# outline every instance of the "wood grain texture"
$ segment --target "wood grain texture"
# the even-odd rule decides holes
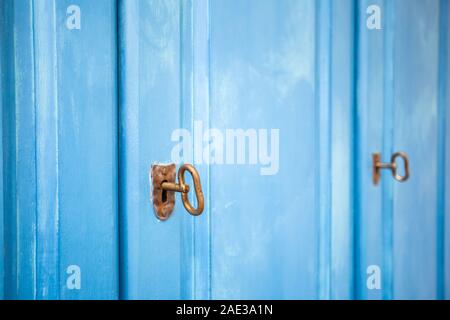
[[[330,1],[212,1],[150,2],[127,1],[120,4],[121,150],[121,199],[123,269],[121,287],[124,298],[350,298],[352,294],[352,236],[351,167],[340,168],[351,156],[353,43],[352,34],[353,2],[344,0],[341,6],[332,6]],[[279,128],[281,133],[280,170],[275,176],[260,176],[258,167],[197,164],[205,194],[205,212],[199,218],[191,218],[178,204],[170,221],[162,223],[155,220],[149,199],[145,195],[149,185],[143,174],[153,162],[170,162],[170,134],[179,126],[192,132],[199,120],[206,129],[249,128]],[[332,33],[332,27],[338,25],[349,33]],[[297,187],[285,189],[286,182]]]
[[[6,0],[1,4],[2,22],[5,28],[2,32],[2,67],[3,169],[4,211],[5,269],[4,298],[35,299],[113,299],[118,297],[117,125],[116,48],[116,6],[114,1],[76,1],[81,10],[82,26],[80,30],[68,30],[66,26],[67,10],[72,1],[14,1]],[[66,285],[67,269],[72,264],[81,268],[81,290],[70,290]]]

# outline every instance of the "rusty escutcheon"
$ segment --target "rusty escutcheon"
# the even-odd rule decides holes
[[[180,192],[181,194],[183,204],[185,208],[191,215],[196,216],[200,215],[204,209],[204,198],[201,185],[200,177],[195,167],[190,164],[185,164],[181,166],[178,172],[178,183],[175,182],[176,174],[176,164],[171,164],[169,165],[152,165],[151,171],[152,191],[152,199],[156,216],[161,220],[167,220],[170,216],[174,208],[175,202],[175,192]],[[197,208],[193,207],[189,201],[188,195],[191,188],[185,182],[184,175],[187,170],[193,178],[194,188],[198,203]]]
[[[153,205],[157,218],[163,221],[167,220],[171,215],[174,209],[175,203],[175,192],[162,189],[162,182],[168,182],[175,183],[176,177],[176,164],[171,164],[169,165],[152,165],[151,170],[151,179],[152,183],[151,198],[153,202]]]

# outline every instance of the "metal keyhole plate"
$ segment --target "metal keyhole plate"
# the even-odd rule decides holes
[[[163,182],[169,182],[174,183],[176,179],[176,164],[171,164],[169,165],[152,165],[151,170],[151,183],[152,187],[151,194],[154,210],[157,218],[163,221],[167,220],[171,215],[174,209],[175,203],[175,192],[171,191],[163,190],[161,186]]]

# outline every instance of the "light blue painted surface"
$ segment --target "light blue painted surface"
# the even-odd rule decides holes
[[[341,70],[335,69],[331,47],[341,40],[344,44],[349,41],[344,34],[332,34],[330,27],[334,16],[341,18],[329,1],[239,2],[212,1],[211,18],[211,107],[212,127],[225,128],[280,128],[280,170],[276,176],[260,176],[257,169],[250,167],[212,167],[211,199],[214,209],[211,213],[212,227],[212,286],[213,298],[329,298],[332,292],[344,298],[349,292],[332,283],[332,269],[336,276],[332,262],[332,229],[348,228],[344,220],[341,226],[332,223],[332,214],[339,210],[331,207],[332,183],[331,96],[334,92],[331,70],[350,74],[352,65],[344,63]],[[338,239],[334,238],[334,244],[343,247],[344,255],[349,249],[343,243],[352,235],[348,233]],[[343,170],[342,188],[347,188],[344,181],[348,178]],[[344,7],[351,12],[350,2],[343,2]],[[350,108],[352,100],[347,98],[345,108]],[[335,153],[345,152],[345,142],[343,149],[334,149]],[[352,271],[347,261],[346,274]]]
[[[449,37],[449,17],[450,9],[448,1],[441,1],[440,6],[439,27],[440,31],[439,40],[439,73],[438,112],[438,152],[437,167],[438,173],[437,196],[437,279],[437,295],[439,299],[448,299],[450,291],[445,288],[450,288],[449,275],[449,268],[445,266],[450,266],[448,258],[450,257],[448,253],[450,249],[448,238],[450,230],[447,226],[449,220],[448,211],[446,208],[448,201],[448,184],[449,170],[447,166],[449,162],[448,135],[448,112],[450,103],[449,96],[449,85],[450,79],[448,78],[449,72],[449,48],[450,44]]]
[[[395,65],[394,88],[392,98],[392,127],[390,135],[392,149],[407,150],[413,170],[409,183],[403,185],[395,184],[392,188],[392,218],[393,222],[392,241],[392,297],[400,299],[422,298],[433,299],[438,298],[438,287],[442,285],[443,278],[437,274],[443,265],[438,266],[439,246],[442,237],[437,238],[441,222],[438,218],[437,205],[439,190],[438,175],[446,173],[438,165],[438,145],[439,139],[438,120],[441,115],[438,113],[439,105],[439,1],[407,1],[397,1],[392,10],[403,10],[409,8],[409,16],[400,16],[395,19],[395,48],[393,59]],[[411,24],[411,19],[418,23]]]
[[[440,69],[442,73],[446,75],[446,79],[445,83],[441,83],[442,88],[446,93],[441,95],[446,99],[440,100],[442,109],[445,109],[445,122],[440,125],[445,125],[445,143],[443,160],[445,164],[445,173],[444,180],[445,186],[450,186],[450,138],[450,113],[450,62],[448,57],[450,54],[450,33],[448,29],[450,21],[450,5],[448,1],[446,2],[442,2],[441,6],[442,14],[447,16],[442,25],[443,30],[447,30],[442,36],[441,40],[446,41],[440,47],[442,51],[441,61],[446,61]],[[450,249],[450,204],[450,188],[446,187],[441,193],[442,196],[441,201],[444,212],[441,212],[441,215],[444,219],[443,223],[444,231],[443,239],[444,251],[444,263],[443,267],[444,279],[444,299],[450,299],[450,254],[448,253]]]
[[[0,67],[0,135],[0,299],[4,299],[4,265],[5,261],[4,256],[5,252],[4,247],[4,203],[3,199],[5,190],[3,184],[3,163],[4,165],[3,158],[3,107],[4,102],[3,98],[4,94],[3,93],[5,86],[5,79],[4,52],[4,48],[3,44],[6,40],[4,31],[6,27],[6,20],[4,15],[3,4],[0,4],[0,45]]]
[[[5,0],[0,4],[1,138],[0,246],[0,255],[0,298],[59,299],[113,298],[135,299],[235,299],[256,298],[355,299],[449,298],[450,261],[449,172],[449,34],[448,27],[449,5],[447,0],[283,0],[238,0],[71,1]],[[171,162],[172,132],[179,127],[193,131],[199,120],[205,129],[280,129],[280,166],[276,175],[262,177],[259,165],[224,165],[197,163],[206,199],[204,215],[194,218],[187,214],[177,194],[177,204],[171,220],[160,223],[153,214],[148,173],[152,162]],[[379,186],[372,185],[372,152],[381,151],[386,162],[397,149],[409,153],[412,178],[405,184],[396,183],[386,171]],[[82,30],[66,30],[66,8],[73,3],[82,8]],[[373,3],[382,8],[382,30],[366,29],[366,8]],[[82,290],[68,290],[66,268],[73,263],[82,269]],[[377,264],[382,270],[382,290],[368,290],[366,267]],[[195,141],[191,153],[199,147]]]
[[[145,175],[151,163],[170,160],[170,134],[177,125],[192,131],[195,120],[201,120],[204,126],[221,130],[237,128],[280,128],[280,170],[276,176],[260,176],[258,167],[197,164],[207,196],[205,214],[192,220],[179,205],[169,223],[159,223],[152,217],[150,201],[137,191],[123,193],[124,242],[123,246],[125,269],[122,284],[125,298],[340,298],[384,299],[403,298],[444,298],[446,292],[444,282],[448,257],[448,223],[445,217],[445,181],[438,179],[437,166],[444,170],[446,136],[446,72],[438,73],[439,65],[447,69],[448,53],[438,46],[448,46],[446,32],[448,9],[447,1],[414,2],[398,1],[309,1],[210,1],[177,3],[140,2],[122,1],[121,48],[125,62],[121,69],[124,97],[121,103],[123,174],[126,190],[139,181],[140,190],[149,190]],[[406,184],[397,184],[385,172],[380,186],[374,187],[371,180],[372,152],[380,151],[387,160],[394,150],[404,150],[410,154],[412,177]],[[366,28],[366,8],[372,4],[381,6],[383,29],[371,31]],[[381,266],[382,290],[368,290],[366,268],[371,265]],[[156,73],[159,82],[151,82]]]
[[[117,148],[116,21],[116,7],[114,1],[14,1],[8,0],[1,3],[2,24],[6,26],[2,33],[2,66],[3,170],[5,250],[4,263],[5,268],[4,297],[26,299],[113,299],[118,297],[118,249]],[[67,7],[76,3],[81,9],[81,30],[66,29]],[[70,290],[66,285],[67,269],[71,264],[81,267],[81,290]]]
[[[64,279],[66,265],[77,264],[84,270],[85,291],[68,291],[61,287],[61,297],[69,299],[76,298],[92,298],[113,299],[118,297],[118,189],[117,172],[118,168],[117,111],[116,10],[115,1],[108,0],[94,1],[85,0],[77,2],[84,13],[84,27],[78,32],[71,32],[63,28],[57,37],[58,61],[65,61],[57,66],[58,72],[59,120],[59,146],[58,157],[59,161],[60,263],[60,277]],[[56,1],[57,12],[62,12],[74,1]],[[77,232],[72,231],[77,226]]]
[[[380,290],[368,290],[366,286],[366,269],[372,264],[384,269],[383,252],[383,234],[382,203],[382,192],[386,189],[385,182],[393,183],[388,179],[383,179],[383,186],[374,187],[371,180],[372,152],[383,152],[383,135],[384,127],[383,123],[384,89],[384,66],[387,59],[384,55],[385,51],[384,32],[367,30],[364,26],[366,22],[366,8],[371,4],[379,5],[383,13],[387,11],[382,1],[372,2],[362,1],[358,2],[358,48],[357,71],[358,80],[357,87],[357,100],[358,104],[355,122],[355,130],[357,142],[356,146],[357,154],[355,162],[357,166],[356,174],[355,203],[356,222],[355,229],[355,255],[356,273],[355,294],[357,298],[382,299],[384,293]],[[387,29],[387,20],[383,25]]]
[[[347,1],[335,7],[328,1],[195,1],[148,1],[122,1],[119,10],[121,89],[121,197],[123,263],[121,288],[123,298],[351,298],[352,292],[351,166],[339,167],[351,158],[351,140],[353,48],[352,31],[353,2]],[[280,129],[280,170],[276,176],[261,176],[257,166],[242,166],[197,164],[206,196],[205,212],[198,218],[189,217],[178,200],[172,219],[159,223],[154,216],[149,196],[148,170],[153,162],[168,162],[174,142],[169,141],[172,131],[180,127],[193,131],[194,121],[202,121],[204,128]],[[349,33],[331,33],[331,25],[338,23]],[[332,119],[332,108],[339,110],[339,117]],[[336,197],[346,191],[345,199]]]
[[[6,12],[11,28],[16,20],[21,22],[15,25],[14,32],[8,32],[6,49],[7,63],[6,77],[7,77],[5,94],[7,103],[3,104],[4,128],[4,188],[11,191],[6,194],[4,200],[5,220],[5,298],[21,298],[30,299],[35,297],[36,269],[36,239],[35,235],[36,225],[36,162],[35,158],[36,150],[35,128],[34,89],[34,77],[30,70],[34,69],[32,26],[32,7],[30,2],[26,1],[13,2],[9,1],[4,4],[3,8]]]
[[[359,167],[357,171],[357,193],[355,199],[357,210],[357,239],[356,254],[360,257],[357,261],[356,298],[413,299],[441,299],[445,297],[449,286],[444,283],[449,264],[443,260],[449,253],[449,246],[445,242],[446,229],[445,225],[447,212],[445,208],[448,154],[445,146],[448,140],[448,133],[445,126],[448,107],[447,97],[448,29],[448,1],[402,1],[378,1],[384,14],[383,31],[360,29],[359,37],[358,72],[357,146]],[[384,161],[389,161],[391,154],[396,151],[406,151],[410,160],[411,178],[404,184],[395,183],[389,172],[383,172],[381,184],[376,187],[371,184],[371,152],[382,152]],[[382,271],[382,290],[368,290],[365,283],[365,270],[370,265],[379,265]],[[359,1],[360,25],[365,24],[365,8],[374,2]]]
[[[448,51],[447,39],[448,29],[448,2],[440,2],[440,30],[444,31],[440,33],[439,40],[439,80],[438,121],[438,159],[437,163],[438,173],[438,182],[437,210],[438,214],[437,225],[438,256],[437,261],[437,283],[438,297],[442,299],[445,298],[446,272],[445,268],[446,258],[445,250],[446,246],[446,224],[445,208],[446,202],[445,198],[446,194],[446,190],[445,186],[447,173],[446,164],[446,147],[447,95],[447,76],[448,72],[447,67],[448,63],[447,59]]]
[[[353,122],[355,114],[355,77],[354,73],[356,65],[355,21],[356,5],[353,1],[339,1],[337,6],[336,1],[332,1],[333,5],[332,32],[333,32],[331,48],[332,52],[331,76],[332,88],[330,95],[331,103],[330,123],[331,127],[331,192],[330,205],[332,209],[331,214],[331,233],[330,237],[331,245],[331,272],[330,276],[331,290],[329,298],[334,299],[351,299],[354,295],[353,285],[354,275],[354,258],[353,254],[354,238],[354,207],[353,198],[355,189],[353,179],[356,166],[353,161],[355,136],[353,129]]]
[[[119,1],[120,93],[120,195],[122,264],[121,273],[121,298],[192,298],[192,288],[188,288],[193,263],[190,254],[183,255],[182,249],[192,245],[192,234],[187,225],[180,201],[171,219],[164,223],[158,221],[153,213],[150,198],[149,169],[153,162],[168,162],[170,158],[170,138],[172,130],[180,126],[181,120],[180,107],[181,103],[180,54],[181,47],[180,38],[181,7],[178,1]]]

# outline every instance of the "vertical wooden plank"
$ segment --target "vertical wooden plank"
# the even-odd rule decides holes
[[[122,243],[123,260],[122,286],[125,298],[153,298],[170,297],[217,298],[268,297],[341,298],[350,296],[351,286],[338,279],[350,270],[351,235],[348,231],[351,212],[349,201],[350,173],[344,170],[338,171],[339,163],[332,162],[331,156],[346,153],[350,147],[351,105],[351,78],[334,83],[340,72],[352,73],[351,58],[343,61],[342,52],[352,53],[350,38],[331,33],[334,13],[338,16],[337,24],[352,15],[350,1],[342,11],[335,11],[329,0],[322,1],[319,6],[313,1],[302,2],[290,1],[281,4],[275,1],[257,2],[190,1],[181,1],[179,35],[172,30],[172,23],[158,24],[168,11],[178,17],[171,4],[151,3],[151,7],[138,2],[122,2],[120,7],[121,87],[121,190],[121,210],[123,214]],[[145,170],[145,159],[164,161],[169,146],[153,139],[156,134],[164,140],[170,130],[160,125],[161,120],[172,130],[177,124],[193,134],[192,156],[184,159],[194,162],[200,173],[207,198],[205,211],[201,217],[191,218],[182,209],[177,223],[177,210],[169,221],[153,227],[153,221],[148,218],[150,202],[142,198],[146,185],[139,185],[141,172]],[[282,130],[280,166],[274,176],[261,176],[260,167],[206,163],[203,152],[207,141],[194,139],[197,131],[206,130],[249,129],[268,129],[278,128]],[[171,50],[178,36],[180,43],[180,70],[167,67],[167,50]],[[342,112],[341,122],[333,119],[331,97],[340,97],[340,104],[335,106]],[[160,240],[167,233],[179,240],[178,247]],[[283,187],[286,182],[302,184],[286,195]],[[159,75],[159,87],[143,75],[149,73]],[[158,268],[162,260],[172,272],[170,276]],[[171,86],[173,95],[169,99],[159,93],[168,91],[164,86]],[[181,96],[174,89],[175,77],[179,77]],[[347,199],[332,208],[332,197]],[[174,105],[177,98],[180,102],[181,112],[180,118]],[[306,21],[306,29],[298,30],[298,21]],[[332,174],[344,181],[331,182]],[[165,119],[167,109],[173,117]],[[337,134],[332,146],[332,132]],[[317,148],[319,137],[323,147]],[[140,89],[145,87],[148,97]]]
[[[34,35],[36,82],[36,165],[37,179],[36,183],[37,197],[37,249],[36,253],[37,259],[37,299],[58,299],[60,286],[59,271],[59,248],[58,244],[59,234],[59,196],[58,192],[59,180],[58,145],[58,117],[57,66],[56,49],[57,43],[56,39],[57,33],[55,1],[34,1]]]
[[[320,142],[316,151],[316,157],[319,161],[320,165],[316,167],[318,181],[316,185],[317,200],[316,209],[319,214],[320,231],[318,241],[320,246],[318,266],[319,272],[318,284],[319,298],[324,299],[348,299],[352,297],[353,263],[353,248],[352,238],[353,234],[351,193],[352,183],[352,174],[351,163],[353,147],[351,137],[354,98],[353,87],[353,25],[354,11],[352,1],[345,1],[337,5],[330,1],[316,1],[316,87],[318,91],[316,99],[316,134]]]
[[[8,79],[11,69],[10,64],[8,64],[9,54],[11,51],[11,37],[8,36],[8,27],[10,22],[9,5],[7,1],[3,1],[0,5],[0,22],[1,26],[0,31],[0,41],[1,45],[0,50],[0,71],[1,101],[1,119],[2,123],[1,130],[1,147],[2,152],[1,157],[2,162],[1,167],[2,178],[1,183],[1,198],[2,202],[1,213],[2,224],[1,233],[2,233],[0,241],[2,245],[0,249],[2,255],[0,272],[2,273],[1,280],[1,297],[3,300],[6,296],[6,281],[7,267],[5,242],[7,231],[5,230],[6,222],[8,217],[6,213],[7,191],[7,176],[2,173],[7,166],[6,149],[7,145],[6,141],[7,133],[7,123],[5,119],[7,117],[6,106],[9,104],[7,98],[10,97],[10,85],[8,85]]]
[[[444,101],[445,89],[439,89],[438,79],[443,77],[446,67],[439,68],[439,20],[443,24],[442,13],[440,19],[435,19],[439,14],[439,1],[384,1],[384,5],[380,4],[382,15],[382,30],[366,31],[364,27],[366,15],[365,11],[369,3],[360,0],[360,36],[358,68],[358,112],[357,116],[358,156],[357,181],[360,197],[356,197],[359,226],[357,231],[360,242],[356,251],[360,256],[357,265],[357,297],[366,298],[404,299],[435,298],[443,295],[442,285],[444,269],[443,242],[444,231],[443,210],[444,180],[439,181],[438,174],[445,169],[443,154],[445,141],[444,130],[443,101],[438,111],[438,100]],[[387,162],[394,151],[404,151],[409,154],[411,165],[411,177],[406,184],[395,183],[388,171],[384,173],[377,190],[370,186],[371,163],[370,154],[381,141],[383,161]],[[367,289],[365,285],[365,269],[372,261],[381,268],[383,281],[381,291]],[[374,47],[374,38],[370,34],[382,34],[379,40],[380,48]],[[369,84],[374,80],[383,87],[378,90]],[[382,52],[383,57],[375,60],[369,58]],[[447,59],[441,48],[441,59]],[[382,236],[382,241],[378,240],[375,232]],[[373,104],[380,97],[383,101]],[[382,79],[377,77],[381,69]]]
[[[170,219],[164,222],[158,221],[154,214],[150,195],[149,169],[152,164],[158,162],[171,162],[172,133],[179,128],[181,123],[180,108],[186,108],[180,94],[181,90],[180,65],[185,62],[181,55],[180,38],[182,15],[179,9],[187,7],[181,1],[120,1],[119,49],[120,53],[120,124],[121,226],[122,269],[121,278],[122,297],[128,299],[169,299],[192,298],[191,282],[192,258],[183,252],[192,244],[182,241],[193,236],[184,234],[190,230],[184,225],[186,213],[178,195],[175,209]]]
[[[229,165],[211,164],[211,274],[212,298],[242,299],[253,298],[318,298],[319,227],[316,209],[316,166],[315,147],[319,142],[315,132],[315,100],[318,92],[315,86],[315,65],[316,10],[315,1],[210,1],[210,117],[211,127],[223,132],[227,129],[257,130],[266,129],[268,133],[265,143],[270,143],[271,129],[279,129],[279,167],[268,175],[261,175],[260,166],[252,165]]]
[[[316,194],[316,198],[315,208],[318,218],[319,231],[317,240],[319,245],[318,262],[318,289],[320,299],[329,299],[331,295],[331,200],[331,141],[332,123],[331,98],[332,84],[331,80],[332,60],[332,1],[316,1],[316,34],[315,81],[315,86],[317,91],[315,99],[315,135],[318,140],[315,151],[315,156],[319,164],[315,166],[316,184],[315,190]]]
[[[193,1],[193,41],[194,45],[193,56],[193,103],[194,109],[193,113],[194,125],[200,122],[205,129],[211,127],[210,114],[210,86],[209,82],[210,78],[210,49],[209,45],[210,33],[210,0]],[[194,219],[195,263],[195,297],[198,299],[207,299],[211,298],[211,246],[210,242],[211,228],[211,192],[210,163],[204,159],[204,154],[196,155],[194,151],[194,161],[199,162],[199,157],[203,157],[202,164],[198,166],[199,173],[202,178],[202,185],[206,195],[204,212],[201,217]],[[194,150],[204,151],[204,139],[200,140],[195,139],[193,144]],[[217,181],[214,183],[221,183]]]
[[[383,84],[385,75],[384,66],[386,58],[384,54],[385,42],[385,32],[386,24],[382,23],[382,30],[369,30],[366,25],[367,10],[370,5],[375,5],[379,7],[384,18],[387,12],[383,1],[373,1],[359,0],[358,4],[357,35],[358,46],[357,69],[357,106],[355,120],[356,153],[355,158],[355,193],[354,197],[355,213],[355,277],[355,298],[362,299],[382,299],[384,287],[380,289],[368,289],[367,284],[367,269],[372,266],[380,268],[383,276],[383,254],[382,237],[384,229],[382,215],[382,187],[374,186],[372,182],[372,153],[383,151],[382,137],[384,128],[383,123],[384,88]],[[388,178],[384,172],[383,179]]]
[[[354,70],[356,62],[355,51],[355,2],[351,0],[333,1],[331,31],[332,29],[331,68],[331,143],[331,248],[330,266],[331,270],[330,281],[331,292],[329,296],[333,299],[353,299],[353,229],[354,211],[352,199],[355,195],[353,184],[353,161],[354,145],[353,120],[355,104]]]
[[[117,184],[117,126],[115,18],[115,2],[103,0],[88,5],[88,1],[67,2],[59,1],[8,1],[2,3],[2,22],[7,26],[2,33],[6,51],[2,55],[2,90],[3,176],[5,224],[5,297],[14,299],[103,298],[116,298],[118,293]],[[77,5],[81,10],[81,29],[74,29],[79,37],[70,38],[67,21],[72,9],[67,12],[69,5]],[[68,286],[73,266],[80,267],[81,286],[73,288]],[[97,29],[99,33],[93,33],[90,29]]]
[[[5,264],[4,235],[4,221],[5,217],[4,212],[4,196],[5,188],[4,190],[3,168],[4,164],[3,157],[3,128],[4,92],[6,88],[5,84],[6,72],[4,64],[6,61],[6,37],[5,33],[7,26],[6,27],[5,6],[5,2],[1,2],[0,5],[0,300],[4,300],[4,280],[5,272],[4,268]]]
[[[35,80],[33,30],[33,3],[29,1],[14,2],[14,42],[15,108],[13,108],[15,124],[14,130],[15,136],[15,148],[9,152],[15,153],[15,170],[11,173],[15,174],[15,207],[11,213],[15,215],[17,245],[15,249],[16,261],[16,290],[17,298],[27,299],[36,297],[36,186],[36,174],[35,170],[36,164],[36,142],[35,133],[36,127],[35,98]]]
[[[384,2],[384,49],[384,59],[382,67],[384,72],[383,87],[383,114],[382,119],[383,123],[382,140],[382,154],[389,160],[394,151],[393,142],[395,106],[394,95],[396,87],[395,79],[395,58],[396,50],[395,41],[397,26],[396,21],[397,8],[396,3],[386,0]],[[382,240],[383,262],[381,267],[383,299],[392,299],[393,295],[393,261],[394,257],[393,248],[393,233],[395,233],[393,225],[393,180],[384,178],[380,183],[382,191],[381,209],[382,219]]]
[[[393,149],[407,151],[411,165],[411,177],[406,183],[400,184],[390,180],[393,187],[393,223],[394,231],[393,244],[393,299],[437,299],[437,237],[438,233],[437,220],[438,169],[437,164],[438,155],[439,47],[439,1],[431,0],[400,0],[395,2],[396,19],[395,38],[395,81],[393,131]],[[401,13],[408,9],[407,16]]]
[[[194,4],[192,0],[184,0],[180,2],[180,122],[179,127],[184,129],[191,133],[191,139],[193,134],[194,122],[194,67],[196,63],[194,63],[194,52],[196,36],[194,34]],[[181,252],[180,262],[182,267],[180,271],[183,282],[181,289],[181,298],[195,299],[202,295],[196,286],[196,280],[199,275],[198,268],[200,257],[208,257],[204,253],[196,251],[196,239],[195,222],[196,218],[184,212],[181,218],[181,239],[182,243],[180,248]],[[185,150],[190,156],[185,158],[183,162],[194,163],[192,157],[194,150],[193,142],[189,150]],[[193,185],[190,176],[186,177],[189,184]],[[201,177],[203,189],[204,187],[204,177]],[[189,201],[193,201],[192,196]],[[206,271],[203,275],[207,275]]]
[[[7,192],[4,199],[5,219],[5,298],[12,299],[32,299],[36,297],[36,262],[35,258],[36,242],[35,234],[36,230],[36,202],[35,139],[34,78],[33,18],[33,7],[31,1],[6,1],[4,5],[7,27],[5,31],[6,35],[6,65],[7,65],[4,95],[3,115],[4,135],[4,187]]]
[[[52,126],[45,128],[53,133],[57,130],[58,138],[45,147],[54,151],[53,142],[58,144],[57,160],[58,192],[57,206],[59,229],[59,259],[60,297],[64,299],[114,299],[118,297],[118,224],[117,175],[118,169],[117,134],[116,33],[116,1],[100,0],[94,2],[87,0],[55,0],[57,43],[57,98],[56,105],[58,120],[57,127]],[[66,286],[66,280],[77,267],[81,273],[81,289]],[[78,10],[80,14],[80,24],[71,20]],[[54,193],[54,185],[48,186]],[[38,14],[46,14],[45,9]]]
[[[439,49],[438,110],[438,134],[437,177],[437,222],[436,220],[437,235],[436,239],[437,243],[436,279],[437,291],[437,299],[445,299],[446,295],[446,252],[447,248],[446,241],[446,203],[446,199],[448,170],[446,166],[447,152],[447,122],[448,96],[449,92],[448,87],[448,62],[449,58],[448,43],[448,10],[449,8],[447,0],[439,0]]]
[[[450,6],[447,1],[442,1],[446,5],[442,5],[440,9],[444,11],[445,19],[447,27],[443,29],[447,31],[440,30],[445,33],[443,36],[446,42],[446,55],[441,58],[447,61],[446,70],[445,86],[446,94],[446,100],[444,105],[445,109],[446,122],[445,123],[445,166],[446,170],[445,181],[445,187],[446,185],[444,196],[445,202],[444,211],[445,209],[444,222],[445,229],[444,232],[444,242],[443,246],[444,254],[444,299],[450,299],[450,201],[446,200],[450,198],[450,174],[450,77],[449,79],[450,71],[450,63],[447,62],[450,60],[450,32],[448,31],[448,27],[450,15]]]
[[[127,211],[139,212],[139,202],[140,192],[136,186],[139,182],[139,177],[137,164],[139,153],[138,133],[139,107],[139,86],[135,81],[139,75],[139,66],[137,62],[139,55],[139,25],[138,6],[139,2],[135,1],[124,2],[119,0],[119,25],[118,29],[119,35],[119,70],[120,74],[119,81],[119,147],[119,174],[120,180],[119,184],[120,240],[120,297],[125,299],[139,295],[137,284],[139,277],[139,240],[127,239],[132,236],[128,231],[133,229],[132,234],[139,239],[140,232],[139,225],[139,214],[128,217]],[[133,246],[128,243],[135,243]],[[134,163],[128,166],[130,162]]]

